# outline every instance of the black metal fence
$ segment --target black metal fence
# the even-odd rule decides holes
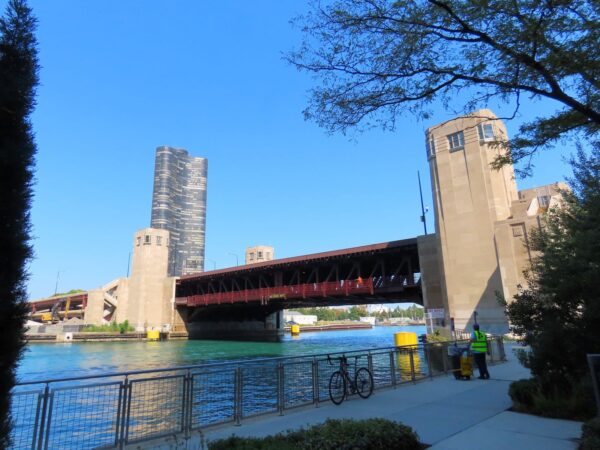
[[[328,384],[331,375],[339,366],[329,364],[326,354],[307,356],[248,360],[153,370],[137,371],[18,384],[12,394],[13,449],[66,449],[121,448],[125,445],[180,433],[186,433],[208,426],[229,422],[239,424],[246,418],[262,414],[283,413],[292,408],[329,401]],[[368,367],[372,373],[376,390],[446,373],[451,370],[448,346],[466,345],[468,341],[451,342],[422,344],[414,346],[380,348],[342,352],[348,357],[351,373],[361,367]],[[491,364],[505,359],[502,337],[492,337],[489,342]]]

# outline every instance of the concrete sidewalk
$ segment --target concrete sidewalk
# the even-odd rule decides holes
[[[362,419],[378,417],[394,420],[412,427],[418,434],[421,441],[432,446],[431,450],[462,450],[466,448],[487,449],[534,450],[577,449],[576,439],[581,435],[581,423],[562,420],[549,419],[506,411],[512,405],[507,393],[510,381],[529,377],[528,371],[521,366],[507,346],[508,362],[490,367],[491,380],[456,381],[451,375],[420,382],[414,385],[404,385],[397,388],[377,391],[368,400],[352,397],[339,406],[328,403],[286,412],[284,416],[267,416],[244,421],[241,426],[226,426],[206,431],[205,436],[208,441],[233,435],[259,437],[322,422],[328,418],[345,418]]]

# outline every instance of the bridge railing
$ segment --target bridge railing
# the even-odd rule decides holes
[[[151,370],[134,371],[93,376],[35,381],[18,384],[12,393],[13,449],[57,449],[122,448],[126,445],[175,434],[186,435],[197,429],[228,422],[239,424],[247,418],[263,414],[282,413],[293,408],[329,401],[328,380],[339,365],[329,365],[326,353],[306,356],[260,359]],[[451,372],[452,367],[447,348],[453,344],[466,345],[468,341],[453,342],[421,344],[413,346],[378,348],[342,352],[349,358],[351,372],[360,367],[368,367],[373,374],[375,391]],[[494,363],[505,359],[502,337],[491,337],[489,363]]]

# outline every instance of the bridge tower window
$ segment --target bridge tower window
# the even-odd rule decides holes
[[[464,148],[464,135],[463,131],[459,131],[461,132],[454,133],[447,136],[449,145],[450,151],[457,150]]]
[[[492,124],[479,124],[477,128],[478,128],[479,139],[482,141],[494,141],[495,139],[494,130]]]
[[[151,236],[149,235],[145,235],[144,238],[144,245],[150,245],[151,243]]]
[[[257,259],[263,259],[263,253],[262,251],[258,251],[257,255]]]
[[[429,158],[435,156],[435,141],[433,136],[432,136],[427,139],[426,140],[426,145],[427,157]]]

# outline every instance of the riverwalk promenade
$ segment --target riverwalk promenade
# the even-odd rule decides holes
[[[443,376],[420,382],[377,391],[367,401],[354,396],[339,406],[326,402],[317,407],[305,407],[289,411],[282,416],[276,415],[264,416],[244,421],[241,426],[231,425],[205,430],[205,439],[209,441],[233,435],[259,437],[322,422],[329,418],[339,419],[346,418],[358,419],[385,418],[403,423],[413,428],[419,435],[421,442],[431,445],[430,450],[462,450],[469,448],[494,450],[506,449],[515,450],[526,449],[563,450],[577,448],[577,440],[581,433],[581,423],[563,420],[549,419],[508,411],[512,403],[507,393],[509,385],[513,380],[528,377],[528,371],[520,365],[509,346],[506,347],[507,362],[490,367],[491,380],[481,380],[459,381],[450,376]],[[174,442],[166,441],[152,445],[145,444],[143,448],[167,449],[173,447]],[[175,448],[185,448],[180,441]]]

